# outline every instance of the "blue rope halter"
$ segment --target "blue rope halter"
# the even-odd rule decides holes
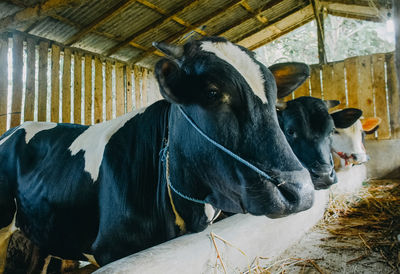
[[[196,131],[209,142],[233,158],[251,169],[260,175],[268,180],[274,181],[274,179],[266,173],[255,166],[246,160],[239,156],[210,137],[202,130],[195,123],[179,105],[178,108],[183,116]],[[169,178],[168,169],[168,155],[169,141],[164,148],[160,152],[162,156],[163,161],[166,161],[167,176],[167,183],[172,190],[177,194],[183,198],[197,203],[206,204],[207,202],[203,200],[192,198],[178,191],[171,183]]]

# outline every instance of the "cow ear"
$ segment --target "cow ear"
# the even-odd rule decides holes
[[[169,59],[163,58],[155,64],[155,74],[160,87],[160,91],[163,97],[171,103],[184,104],[188,103],[189,100],[188,95],[183,87],[183,73],[181,69],[177,63]]]
[[[352,108],[347,108],[330,114],[334,122],[336,128],[347,128],[351,126],[362,116],[362,112],[360,109]]]
[[[277,110],[280,111],[284,111],[282,110],[286,109],[287,105],[287,103],[281,98],[277,100],[276,105],[275,105]]]
[[[373,117],[369,118],[366,118],[361,120],[362,127],[364,132],[367,134],[373,134],[379,127],[380,122],[381,124],[381,118],[377,117]]]
[[[338,100],[324,100],[325,103],[328,109],[333,108],[340,104],[340,101]]]
[[[166,56],[171,57],[177,59],[183,56],[184,51],[183,46],[169,44],[161,42],[160,43],[156,42],[153,42],[152,45],[160,51],[164,53]]]
[[[310,75],[310,71],[309,66],[303,63],[292,62],[288,63],[283,63],[275,64],[269,67],[270,72],[271,71],[275,78],[277,86],[277,98],[283,98],[290,94],[302,84]]]

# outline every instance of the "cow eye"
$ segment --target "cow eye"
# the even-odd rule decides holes
[[[212,85],[208,87],[207,92],[207,96],[209,99],[213,99],[217,98],[219,94],[219,90],[217,86]]]
[[[287,135],[288,135],[293,137],[295,134],[295,133],[294,129],[290,128],[286,131]]]

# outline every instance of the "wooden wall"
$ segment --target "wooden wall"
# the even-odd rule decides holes
[[[152,72],[144,68],[138,67],[132,67],[111,59],[104,60],[98,56],[70,48],[63,48],[59,45],[29,37],[24,37],[19,34],[3,34],[0,38],[0,134],[24,121],[45,121],[88,124],[88,125],[105,121],[121,115],[136,108],[141,108],[161,98]],[[10,76],[9,69],[11,65],[12,69]]]
[[[352,57],[343,61],[330,63],[323,65],[311,65],[311,77],[291,95],[284,99],[289,100],[303,96],[312,96],[328,100],[331,99],[340,100],[342,103],[333,110],[349,107],[361,108],[364,117],[380,117],[382,120],[376,136],[368,135],[368,138],[388,139],[395,138],[400,138],[400,118],[398,112],[400,107],[399,98],[399,90],[397,86],[394,57],[394,53],[387,53],[385,54],[375,54],[367,56]]]

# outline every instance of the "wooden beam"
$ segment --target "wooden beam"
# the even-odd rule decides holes
[[[80,4],[83,0],[49,0],[45,2],[37,4],[32,7],[28,7],[14,13],[1,19],[0,20],[0,32],[9,29],[15,29],[22,24],[26,22],[39,20],[49,15],[57,13],[57,11],[75,6]]]
[[[400,4],[398,0],[393,0],[393,21],[395,28],[395,55],[394,59],[396,75],[397,83],[397,92],[395,91],[393,92],[394,94],[391,99],[392,100],[399,102],[400,100],[400,44]],[[400,122],[400,107],[399,109],[397,105],[397,109],[394,109],[393,112],[396,112],[394,116],[398,119],[397,120],[392,122],[396,125],[396,128],[392,129],[396,138],[400,138],[400,130],[399,126]],[[396,106],[392,106],[393,109]],[[395,85],[396,83],[392,84]]]
[[[151,24],[138,31],[137,31],[128,37],[123,41],[110,49],[104,54],[107,56],[109,56],[116,52],[121,48],[136,40],[139,37],[167,22],[171,20],[172,17],[174,17],[178,16],[185,11],[195,5],[200,1],[198,0],[192,0],[192,2],[184,7],[179,7],[174,10],[164,17],[160,19],[157,20]],[[195,26],[196,28],[199,26]]]
[[[231,9],[239,5],[242,0],[234,0],[234,2],[224,6],[218,9],[194,24],[193,23],[193,27],[199,27],[203,25],[210,20],[227,12]],[[136,63],[150,55],[155,54],[156,50],[152,48],[149,49],[145,51],[137,57],[135,57],[129,60],[128,63]],[[192,29],[188,29],[183,32],[177,33],[169,37],[162,42],[164,42],[169,43],[175,40],[191,31],[192,31]]]
[[[317,24],[318,47],[319,64],[326,64],[327,60],[325,48],[324,29],[324,17],[322,12],[321,7],[319,2],[316,2],[319,0],[310,0],[310,1],[312,5]]]
[[[169,16],[168,12],[167,12],[155,5],[145,0],[137,0],[137,2],[167,17],[169,17]],[[170,19],[181,25],[186,27],[187,28],[192,28],[193,26],[189,23],[183,20],[177,16],[172,16]],[[204,36],[208,35],[207,34],[207,33],[203,31],[204,30],[198,28],[194,28],[193,30],[198,33]]]
[[[311,5],[309,5],[304,8],[290,15],[289,16],[269,25],[263,29],[258,32],[248,36],[244,37],[242,41],[237,41],[238,44],[243,46],[251,50],[253,50],[268,43],[277,38],[305,24],[309,22],[314,19],[313,11]],[[290,24],[287,23],[290,22]]]
[[[95,29],[102,24],[103,24],[115,16],[130,5],[135,2],[137,1],[135,0],[126,0],[120,4],[115,5],[115,6],[96,19],[77,33],[70,38],[65,42],[65,45],[69,46],[73,44],[78,41],[84,36]]]
[[[258,11],[256,11],[248,4],[247,0],[245,0],[240,3],[240,4],[246,11],[254,16],[257,20],[263,24],[266,24],[268,22],[268,18],[267,18],[260,14],[262,13]]]
[[[308,5],[309,4],[304,4],[302,5],[297,7],[292,10],[290,10],[278,17],[273,20],[270,21],[269,20],[267,24],[263,24],[260,26],[248,32],[243,33],[242,35],[232,40],[232,42],[236,42],[235,43],[244,39],[264,29],[269,26],[273,26],[276,22],[280,21],[294,13],[302,9]],[[215,35],[220,35],[222,36],[230,30],[233,26],[230,28],[226,28],[223,32],[219,32]],[[280,28],[274,27],[277,32],[281,32]],[[270,8],[273,6],[267,6],[262,9],[265,10]],[[248,20],[248,19],[240,23],[240,24],[243,23]],[[268,4],[271,3],[270,1]]]
[[[2,134],[6,131],[7,125],[7,108],[8,86],[8,34],[6,33],[4,34],[0,34],[0,134]]]

